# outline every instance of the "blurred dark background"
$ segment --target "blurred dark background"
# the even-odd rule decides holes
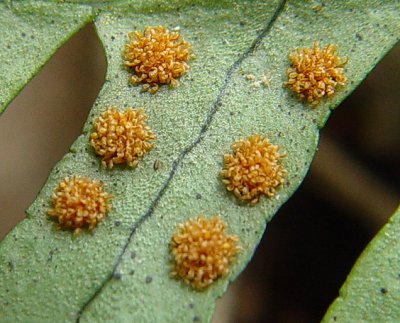
[[[400,189],[400,91],[400,46],[398,45],[381,62],[363,83],[332,115],[322,132],[320,145],[309,173],[301,187],[270,223],[253,259],[247,268],[218,303],[213,323],[318,322],[337,294],[339,289],[361,251],[393,212],[399,203]],[[90,24],[67,42],[12,103],[0,119],[0,240],[17,223],[24,218],[24,211],[34,199],[55,163],[67,152],[69,147],[80,133],[84,122],[102,84],[105,71],[104,53]]]

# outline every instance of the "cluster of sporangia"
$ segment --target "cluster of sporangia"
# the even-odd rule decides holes
[[[210,218],[200,216],[178,225],[178,229],[172,236],[170,247],[174,260],[173,275],[178,276],[198,290],[208,286],[219,277],[227,275],[233,258],[239,250],[237,237],[225,234],[225,223],[216,215]],[[188,70],[188,60],[195,55],[190,53],[191,46],[176,31],[172,32],[161,26],[146,27],[143,33],[135,32],[128,34],[129,41],[124,50],[124,65],[135,72],[129,80],[133,83],[144,83],[143,89],[155,94],[161,84],[177,85],[176,79]],[[224,166],[221,172],[222,180],[228,190],[241,200],[254,204],[258,202],[261,196],[273,197],[277,188],[283,184],[287,173],[280,161],[286,156],[280,153],[278,146],[271,144],[267,137],[256,134],[232,143],[233,153],[224,155]],[[110,107],[95,120],[90,138],[90,143],[97,155],[101,157],[101,165],[110,169],[119,164],[126,164],[131,167],[136,167],[141,157],[154,147],[152,142],[156,138],[146,121],[146,116],[142,109],[128,108],[122,112],[116,107]],[[85,227],[91,230],[105,217],[110,208],[111,195],[104,190],[102,182],[85,177],[72,176],[61,181],[52,194],[52,207],[48,214],[56,219],[60,228],[73,229],[75,234]],[[335,56],[335,45],[328,45],[321,50],[315,42],[311,48],[297,49],[289,55],[293,67],[289,68],[287,72],[289,79],[284,85],[289,87],[314,106],[318,104],[323,96],[332,96],[337,85],[343,85],[346,81],[342,67],[347,61]]]
[[[143,91],[149,90],[153,94],[157,92],[160,84],[169,84],[174,87],[178,86],[177,78],[187,71],[189,67],[187,61],[194,56],[190,51],[191,47],[189,43],[184,40],[177,31],[171,32],[163,26],[158,26],[154,27],[146,27],[143,33],[135,32],[128,33],[129,42],[125,45],[124,58],[124,65],[134,70],[135,75],[131,76],[130,80],[132,84],[144,83],[143,87]]]

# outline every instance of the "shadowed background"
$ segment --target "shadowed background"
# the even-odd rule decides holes
[[[218,303],[213,322],[244,322],[318,322],[337,293],[357,257],[366,245],[397,207],[400,194],[400,111],[399,107],[400,61],[400,48],[398,44],[384,59],[364,82],[332,115],[322,132],[319,148],[307,177],[301,187],[270,223],[253,259],[245,271]],[[83,124],[103,82],[106,67],[104,55],[92,25],[88,25],[64,45],[12,103],[0,119],[0,240],[17,223],[24,218],[24,211],[34,199],[55,163],[68,151],[69,147],[81,132]]]

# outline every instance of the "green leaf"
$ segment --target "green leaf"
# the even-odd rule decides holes
[[[398,322],[400,318],[400,307],[399,309],[400,298],[400,209],[398,209],[385,226],[380,231],[370,243],[360,256],[340,291],[340,295],[330,307],[322,322]]]
[[[91,7],[67,4],[55,4],[36,1],[27,1],[21,2],[3,1],[0,5],[0,47],[1,51],[0,86],[0,115],[8,104],[47,61],[56,50],[71,36],[91,20],[93,15]]]
[[[28,216],[0,244],[0,307],[5,321],[100,321],[168,322],[207,321],[211,317],[215,299],[221,295],[250,259],[264,231],[266,224],[300,184],[308,169],[317,146],[319,128],[323,126],[332,109],[346,97],[399,38],[399,4],[389,1],[365,5],[365,1],[327,2],[316,11],[315,2],[293,1],[243,1],[237,2],[155,1],[93,3],[94,22],[106,52],[108,67],[105,83],[91,112],[83,133],[72,146],[70,152],[58,163],[35,201],[28,210]],[[228,224],[228,231],[239,236],[242,251],[235,260],[228,277],[220,279],[206,290],[199,292],[170,277],[171,265],[169,242],[177,224],[200,214],[208,216],[219,214]],[[129,71],[122,67],[121,53],[128,32],[149,26],[160,25],[180,28],[182,34],[192,45],[197,58],[190,63],[191,69],[180,80],[181,85],[174,90],[164,86],[155,95],[141,92],[140,87],[128,86]],[[241,203],[226,190],[220,179],[223,154],[229,152],[231,143],[253,133],[265,134],[287,154],[284,165],[288,172],[287,182],[273,199],[264,198],[254,207]],[[148,122],[157,136],[156,148],[143,158],[136,169],[118,167],[104,171],[88,143],[93,120],[110,105],[143,107],[148,117]],[[288,53],[297,47],[310,47],[313,41],[337,44],[340,56],[350,58],[346,68],[348,84],[316,109],[311,108],[282,86],[289,65]],[[114,195],[113,208],[106,219],[91,233],[84,232],[74,239],[69,231],[57,231],[46,215],[52,190],[62,178],[75,174],[100,179],[107,185],[107,190]],[[270,86],[257,88],[245,78],[249,73],[260,79],[265,74],[270,75]],[[155,172],[153,165],[156,160],[161,161],[161,168]],[[44,4],[39,11],[44,16],[50,16]]]

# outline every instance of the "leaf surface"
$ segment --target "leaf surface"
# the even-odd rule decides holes
[[[28,211],[28,216],[0,244],[0,307],[5,321],[19,320],[56,321],[96,321],[175,322],[206,321],[211,318],[215,300],[225,291],[229,282],[241,272],[251,257],[264,231],[266,224],[300,184],[308,169],[317,146],[319,128],[323,126],[333,108],[351,92],[377,62],[398,41],[400,6],[390,0],[366,6],[365,1],[327,2],[317,11],[314,2],[292,1],[259,1],[228,2],[154,1],[121,2],[97,5],[94,22],[106,52],[108,67],[105,82],[81,135],[72,146],[70,152],[56,165],[44,187]],[[203,292],[199,292],[170,277],[171,265],[169,242],[177,224],[200,214],[208,216],[219,214],[228,224],[228,232],[239,236],[242,250],[234,262],[228,277],[219,280]],[[140,87],[128,86],[129,71],[122,67],[121,53],[129,32],[157,25],[180,28],[182,36],[192,44],[196,58],[176,89],[162,87],[155,95],[141,92]],[[283,163],[288,172],[287,182],[273,199],[264,198],[254,207],[241,203],[226,190],[220,179],[223,154],[229,152],[231,143],[254,133],[264,134],[288,156]],[[135,169],[120,167],[105,171],[90,147],[88,140],[94,118],[112,104],[124,109],[129,106],[145,108],[149,124],[157,136],[156,148],[146,155]],[[350,58],[345,71],[350,82],[330,99],[325,101],[316,109],[311,109],[283,86],[289,64],[288,53],[297,47],[310,47],[313,41],[338,44],[339,55]],[[112,212],[92,233],[84,232],[74,239],[69,231],[57,231],[46,215],[52,190],[62,178],[72,175],[82,175],[102,180],[114,196]],[[264,75],[271,77],[269,87],[257,87],[245,77],[250,74],[259,79]],[[154,170],[153,165],[156,160],[161,161],[161,169]]]
[[[369,244],[357,261],[343,286],[340,291],[340,295],[330,307],[322,322],[398,322],[400,318],[400,309],[399,309],[400,297],[400,209],[398,209],[388,222]]]
[[[1,1],[0,6],[0,47],[1,51],[0,86],[0,115],[8,104],[47,61],[60,46],[78,30],[91,20],[93,15],[90,7],[80,5],[47,3],[39,1]]]

